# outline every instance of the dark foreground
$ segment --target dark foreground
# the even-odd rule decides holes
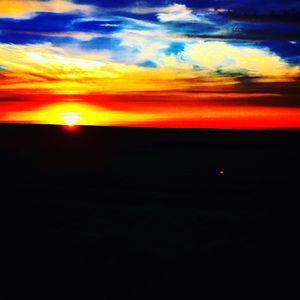
[[[297,240],[298,231],[296,225],[300,163],[300,132],[265,131],[260,132],[158,129],[141,129],[82,127],[77,132],[68,132],[57,126],[15,125],[0,125],[1,203],[8,203],[10,208],[7,221],[4,228],[9,237],[8,254],[5,259],[8,266],[6,276],[12,285],[11,292],[20,291],[25,295],[36,293],[41,300],[54,293],[57,299],[64,294],[67,300],[74,294],[81,295],[81,299],[91,299],[88,295],[96,293],[98,299],[268,299],[280,293],[285,297],[292,289],[283,284],[289,275],[295,259],[293,241]],[[293,275],[287,282],[292,284]]]

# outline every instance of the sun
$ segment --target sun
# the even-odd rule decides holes
[[[62,119],[66,126],[71,127],[75,126],[78,122],[80,118],[78,113],[68,112],[70,113],[63,113],[62,118]]]

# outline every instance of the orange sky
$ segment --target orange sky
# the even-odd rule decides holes
[[[1,104],[0,117],[0,122],[17,123],[60,124],[64,125],[70,120],[76,125],[125,126],[164,127],[199,128],[254,129],[269,129],[300,128],[300,108],[295,108],[282,107],[281,104],[287,101],[283,96],[268,94],[224,94],[173,94],[172,99],[168,99],[166,95],[151,93],[137,93],[128,95],[42,95],[4,96],[0,97]],[[272,102],[273,106],[267,106],[268,102]],[[298,97],[294,96],[296,102]],[[254,104],[250,103],[254,99]]]

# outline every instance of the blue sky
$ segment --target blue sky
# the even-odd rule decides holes
[[[124,46],[122,35],[139,33],[153,36],[158,40],[168,37],[169,43],[165,42],[164,50],[170,53],[173,44],[177,46],[173,49],[176,53],[179,42],[185,44],[188,37],[191,43],[198,39],[209,41],[217,40],[236,45],[245,45],[260,48],[266,47],[291,63],[296,65],[300,64],[300,12],[300,1],[236,1],[216,1],[195,1],[191,0],[179,1],[119,1],[73,0],[73,7],[62,12],[39,10],[38,4],[35,10],[14,15],[0,12],[0,42],[15,44],[36,44],[49,42],[55,45],[75,45],[84,49],[106,49],[115,53],[114,57],[120,58],[119,51],[123,50],[124,56],[131,55],[140,51],[139,47],[129,46]],[[174,40],[170,39],[173,34],[182,37],[182,41]],[[49,3],[54,2],[53,1],[33,1],[31,2]],[[12,4],[17,1],[3,1]],[[62,33],[74,33],[69,35]]]

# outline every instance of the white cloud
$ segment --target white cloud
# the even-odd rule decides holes
[[[287,79],[291,77],[299,75],[299,68],[290,66],[279,56],[267,49],[262,49],[243,46],[234,46],[224,42],[196,42],[198,43],[193,43],[186,46],[183,55],[184,59],[202,68],[209,70],[214,71],[220,68],[224,71],[246,71],[249,76],[281,77]]]
[[[121,26],[117,24],[113,24],[108,23],[99,25],[101,27],[117,27]]]
[[[82,41],[91,41],[92,39],[99,38],[103,38],[110,37],[110,35],[108,35],[100,33],[96,33],[80,32],[55,32],[51,33],[39,32],[34,32],[32,33],[36,35],[46,36],[55,37],[69,37]],[[32,32],[22,32],[27,34],[27,33],[31,34]]]
[[[186,7],[186,5],[182,4],[176,4],[176,3],[172,5],[164,8],[161,8],[160,12],[157,15],[158,19],[162,22],[198,22],[199,20],[198,16],[194,14],[192,10]]]
[[[165,32],[158,30],[143,30],[145,31],[137,30],[125,30],[121,32],[114,35],[122,40],[121,46],[126,47],[127,51],[122,48],[122,59],[131,63],[137,64],[143,62],[147,60],[154,60],[161,56],[164,50],[168,48],[170,44],[169,40],[165,38]]]

